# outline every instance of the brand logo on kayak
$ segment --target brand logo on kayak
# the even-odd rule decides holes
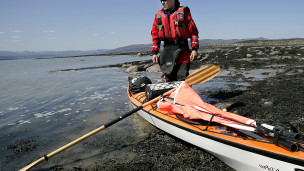
[[[280,170],[273,167],[267,166],[269,165],[264,165],[260,164],[259,166],[263,169],[270,171],[278,171]]]

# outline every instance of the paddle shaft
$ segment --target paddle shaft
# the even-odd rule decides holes
[[[48,154],[27,166],[19,170],[22,171],[27,170],[37,165],[45,160],[47,160],[57,154],[67,149],[80,142],[101,131],[106,128],[111,126],[123,119],[142,109],[143,107],[144,106],[140,106],[132,110],[121,116],[120,116],[104,125],[77,139],[56,150]]]
[[[116,123],[144,108],[149,105],[158,101],[161,96],[159,96],[155,98],[132,110],[121,116],[120,116],[104,125],[90,132],[75,140],[56,150],[33,162],[20,170],[21,171],[25,171],[35,166],[61,152],[84,140],[91,136]],[[210,65],[199,69],[193,73],[189,75],[185,81],[187,84],[192,85],[202,83],[207,81],[211,79],[217,75],[220,71],[220,68],[214,65]],[[176,88],[172,89],[167,92],[163,95],[167,95],[173,92]]]

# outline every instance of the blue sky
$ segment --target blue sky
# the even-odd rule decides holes
[[[111,49],[132,44],[144,44],[151,43],[151,37],[150,32],[156,11],[161,8],[160,1],[156,0],[56,0],[0,0],[0,50],[19,51],[40,51],[49,50],[53,51],[70,50],[82,50]],[[298,0],[208,0],[180,0],[181,4],[190,7],[192,15],[198,27],[200,39],[231,39],[264,37],[272,39],[291,38],[299,37],[304,39],[304,24],[303,20],[304,14],[304,0]]]

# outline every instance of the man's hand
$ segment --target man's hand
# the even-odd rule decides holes
[[[157,64],[158,62],[158,55],[153,55],[152,60],[154,64]]]
[[[198,52],[196,50],[192,50],[190,57],[190,60],[193,61],[198,57]]]

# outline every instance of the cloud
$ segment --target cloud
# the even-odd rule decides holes
[[[111,35],[116,35],[116,32],[110,32]]]
[[[10,37],[12,42],[21,42],[20,38],[19,40],[20,36],[19,36],[14,35]]]
[[[52,30],[44,30],[41,32],[46,33],[54,33],[56,31]]]
[[[5,34],[5,32],[0,32],[0,35]]]
[[[94,37],[99,36],[99,33],[94,33],[93,35]]]
[[[21,37],[14,35],[10,37],[12,38],[10,39],[19,39]]]
[[[58,38],[54,37],[48,37],[44,39],[48,40],[56,40]]]
[[[9,31],[15,33],[20,33],[24,31],[21,30],[11,30],[13,31]]]

